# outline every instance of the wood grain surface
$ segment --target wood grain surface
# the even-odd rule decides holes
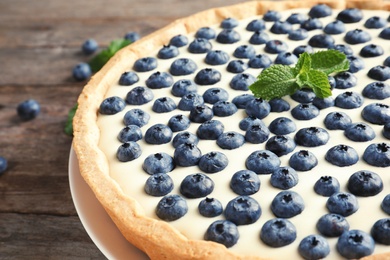
[[[115,39],[122,38],[127,32],[134,31],[144,36],[180,18],[205,9],[242,2],[238,0],[211,0],[205,1],[179,0],[69,0],[65,1],[49,0],[0,0],[0,156],[7,158],[9,165],[8,169],[0,178],[0,259],[101,259],[105,258],[88,236],[79,219],[71,198],[68,175],[68,161],[72,138],[63,132],[69,109],[73,107],[85,83],[75,81],[71,75],[71,70],[78,63],[90,59],[81,53],[80,47],[87,38],[96,38],[102,49]],[[30,121],[21,121],[16,114],[16,108],[19,103],[30,98],[36,99],[41,104],[41,112],[38,117]]]

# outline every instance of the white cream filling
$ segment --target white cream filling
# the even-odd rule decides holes
[[[297,239],[290,245],[277,249],[266,246],[259,238],[261,227],[267,220],[275,218],[270,209],[271,201],[280,190],[270,185],[270,175],[259,175],[261,182],[260,191],[251,196],[261,204],[262,214],[257,223],[238,227],[241,239],[230,250],[243,255],[254,255],[279,259],[300,259],[297,249],[300,242],[305,236],[318,233],[315,227],[318,219],[328,212],[325,205],[328,198],[316,194],[313,189],[315,183],[321,176],[330,175],[340,181],[341,191],[348,192],[346,185],[350,175],[359,170],[370,170],[380,175],[384,184],[384,191],[373,197],[358,197],[359,210],[346,218],[352,229],[359,229],[368,233],[376,220],[389,216],[380,209],[381,200],[390,192],[390,168],[371,167],[362,158],[363,151],[371,143],[390,142],[380,134],[384,126],[372,125],[377,137],[373,141],[359,143],[348,140],[342,130],[328,130],[331,137],[326,145],[313,148],[297,146],[294,152],[303,149],[307,149],[314,153],[320,163],[310,172],[298,172],[299,184],[291,189],[297,192],[304,198],[305,210],[299,215],[289,219],[297,227]],[[126,112],[136,107],[128,105],[122,112],[112,116],[99,115],[98,124],[101,130],[100,148],[106,155],[109,161],[110,175],[120,186],[126,194],[136,199],[143,208],[146,216],[156,218],[155,208],[161,197],[153,197],[146,194],[143,189],[149,175],[142,168],[142,163],[147,156],[159,152],[165,152],[173,156],[174,149],[171,143],[160,145],[149,145],[143,139],[138,142],[142,148],[142,156],[131,162],[119,162],[116,158],[116,151],[121,144],[117,139],[118,132],[124,127],[123,118]],[[230,177],[239,170],[246,169],[245,160],[252,151],[265,149],[265,144],[253,144],[247,143],[235,150],[222,150],[212,141],[201,140],[198,146],[203,154],[212,151],[221,150],[229,159],[229,165],[221,172],[207,175],[215,182],[214,191],[208,196],[219,199],[224,206],[237,195],[229,188]],[[127,93],[135,86],[145,86],[145,80],[155,71],[167,71],[175,58],[188,57],[196,62],[198,69],[193,75],[173,77],[175,81],[182,79],[193,79],[199,70],[206,67],[212,67],[222,72],[222,80],[213,86],[224,88],[229,92],[229,100],[246,92],[230,89],[229,83],[234,74],[226,72],[226,65],[211,66],[204,63],[205,54],[190,54],[185,47],[180,48],[180,56],[167,60],[158,59],[158,68],[152,72],[138,73],[139,82],[130,87],[114,85],[108,90],[106,97],[117,96],[125,98]],[[387,41],[376,37],[382,29],[367,29],[363,27],[364,21],[374,15],[387,19],[389,13],[384,11],[364,11],[364,19],[358,24],[346,24],[346,31],[361,28],[369,33],[373,38],[372,42],[385,48],[385,54],[379,57],[364,59],[365,69],[355,74],[358,78],[358,85],[348,90],[334,89],[333,98],[345,91],[355,91],[360,93],[367,84],[374,81],[366,76],[369,69],[376,65],[381,65],[389,54]],[[190,239],[203,239],[206,229],[213,221],[224,218],[223,215],[213,218],[202,217],[198,212],[198,205],[202,199],[186,199],[189,209],[187,214],[179,220],[169,223]],[[344,111],[356,122],[362,122],[361,111],[366,104],[379,102],[389,104],[389,99],[381,101],[366,99],[364,105],[358,109],[346,110],[334,107],[321,110],[319,116],[309,121],[299,121],[292,118],[290,111],[281,113],[272,113],[263,120],[268,125],[274,118],[284,116],[293,119],[298,129],[310,126],[324,127],[323,120],[330,111]],[[358,163],[349,167],[337,167],[324,160],[325,154],[329,148],[339,144],[349,144],[358,152],[360,159]],[[246,25],[252,20],[259,17],[252,17],[241,21],[236,29],[241,34],[241,40],[234,44],[220,44],[212,40],[213,50],[225,50],[233,61],[233,52],[237,46],[249,44],[249,39],[253,33],[245,30]],[[149,127],[157,123],[166,124],[173,115],[180,114],[189,116],[189,112],[178,110],[163,114],[155,114],[151,109],[153,101],[139,107],[151,115],[151,121],[142,128],[143,135]],[[174,193],[180,194],[179,189],[181,181],[189,174],[201,172],[197,166],[191,167],[178,167],[169,173],[175,183]],[[244,134],[237,125],[247,114],[241,109],[231,117],[213,117],[223,123],[226,131],[235,131]],[[306,44],[312,35],[323,33],[320,30],[309,31],[309,37],[301,41],[289,41],[286,35],[278,35],[267,32],[272,39],[278,39],[287,43],[291,52],[296,46]],[[331,248],[328,259],[342,259],[336,249],[337,238],[327,238]],[[155,98],[170,96],[178,103],[180,99],[170,94],[171,88],[153,90]],[[282,12],[284,21],[292,12],[308,13],[307,8]],[[390,252],[390,247],[377,244],[374,253]],[[321,19],[324,26],[335,19],[338,11],[333,9],[333,16]],[[350,45],[354,51],[354,55],[359,56],[360,49],[367,44]],[[343,40],[344,34],[332,36],[337,44],[346,44]],[[282,166],[287,166],[291,154],[280,157]],[[264,45],[253,45],[257,54],[264,53]],[[250,73],[256,77],[261,70],[249,68],[245,73]],[[192,123],[188,130],[195,134],[199,124]],[[202,95],[209,86],[198,86],[198,93]],[[286,97],[292,108],[298,103]],[[157,57],[158,48],[154,53],[144,55]],[[267,31],[272,26],[272,22],[267,22]],[[194,39],[193,35],[188,35],[189,43]],[[220,31],[219,24],[212,27]],[[267,54],[274,60],[276,55]],[[294,137],[296,131],[289,136]]]

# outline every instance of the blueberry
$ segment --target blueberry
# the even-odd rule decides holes
[[[305,150],[301,150],[297,152],[296,152],[290,157],[289,162],[290,167],[291,167],[297,171],[308,171],[314,168],[318,163],[318,161],[314,154],[309,151]]]
[[[172,137],[173,134],[171,129],[167,126],[163,124],[155,124],[146,130],[144,138],[145,141],[150,144],[158,144],[156,145],[167,143],[171,141]]]
[[[320,48],[330,48],[334,45],[335,41],[332,37],[331,35],[325,34],[316,34],[310,38],[308,44],[313,47]]]
[[[293,120],[290,119],[286,117],[280,117],[276,118],[270,123],[269,128],[270,132],[271,132],[276,135],[286,135],[292,133],[296,131],[296,126]]]
[[[290,244],[295,241],[297,235],[296,233],[296,229],[292,222],[286,219],[282,218],[277,218],[266,221],[261,229],[260,233],[260,237],[263,242],[267,245],[274,248],[282,247]]]
[[[197,66],[195,62],[193,60],[186,58],[179,58],[172,62],[172,63],[169,70],[170,73],[175,76],[180,76],[189,75],[193,73],[197,70]]]
[[[8,167],[8,163],[6,159],[4,157],[0,156],[0,175],[1,175],[6,171]]]
[[[215,103],[214,102],[212,109],[215,116],[222,117],[227,117],[232,115],[236,113],[238,110],[235,104],[227,101],[219,101]]]
[[[323,237],[319,235],[311,235],[304,237],[301,241],[298,247],[299,254],[305,259],[315,260],[316,259],[322,259],[328,256],[330,252],[330,248],[328,243],[326,239]]]
[[[156,215],[161,219],[167,221],[173,221],[179,219],[185,215],[188,211],[188,208],[186,200],[182,197],[179,195],[173,194],[171,195],[167,195],[162,198],[158,203],[157,207],[156,208]]]
[[[140,39],[140,35],[136,32],[129,32],[124,35],[124,39],[131,41],[131,43],[132,43]]]
[[[247,169],[253,171],[257,174],[271,174],[278,169],[281,163],[281,162],[278,156],[272,152],[267,150],[259,150],[252,152],[248,157],[245,162]]]
[[[384,60],[383,65],[388,66],[390,66],[390,56],[389,56]]]
[[[244,109],[249,101],[254,99],[256,98],[252,95],[247,93],[236,96],[236,97],[233,98],[232,103],[233,103],[240,109]]]
[[[354,123],[345,129],[344,134],[347,138],[353,141],[359,142],[363,142],[372,140],[374,139],[376,135],[372,127],[365,123],[361,122],[362,123]]]
[[[146,182],[144,188],[145,192],[149,195],[158,197],[160,196],[164,196],[171,192],[174,188],[174,184],[172,179],[168,174],[162,173],[156,173],[149,177]]]
[[[201,54],[209,52],[212,49],[212,45],[209,40],[208,40],[204,38],[196,38],[189,44],[188,48],[188,50],[190,53],[197,54]]]
[[[247,24],[246,29],[248,31],[253,31],[251,32],[260,31],[266,29],[266,27],[265,22],[261,19],[256,19],[252,20]]]
[[[302,24],[303,22],[307,20],[307,16],[305,14],[301,13],[293,13],[285,20],[291,24]]]
[[[172,131],[173,132],[177,132],[185,130],[189,128],[190,124],[190,120],[185,116],[181,114],[177,114],[179,115],[172,116],[169,120],[168,122],[168,126]]]
[[[280,191],[274,198],[271,203],[271,210],[276,217],[283,218],[290,218],[300,214],[304,209],[305,207],[303,198],[296,192],[294,191]]]
[[[320,19],[314,18],[309,18],[300,25],[300,28],[305,30],[307,31],[311,31],[324,28],[323,27],[323,25]]]
[[[389,215],[390,215],[390,194],[389,194],[385,196],[381,203],[381,207],[383,211]]]
[[[268,102],[270,106],[270,111],[273,112],[282,112],[287,111],[291,108],[290,107],[289,103],[285,100],[281,98],[275,98],[268,101]]]
[[[353,194],[357,196],[367,197],[370,196],[374,196],[381,192],[383,189],[383,184],[382,180],[379,175],[373,172],[365,170],[360,171],[356,172],[355,173],[351,175],[348,181],[348,190]]]
[[[106,115],[113,115],[121,111],[125,108],[126,104],[125,101],[121,98],[117,96],[113,96],[105,99],[104,99],[100,105],[99,110],[100,113]],[[39,111],[39,104],[37,108],[36,103],[33,107],[33,113],[32,115],[36,116],[36,111],[38,108],[38,113]],[[21,106],[21,110],[23,114],[25,108]],[[31,118],[31,116],[26,116],[26,118]],[[20,104],[18,107],[18,111],[20,109],[19,108]],[[17,113],[20,115],[20,112]]]
[[[266,149],[269,150],[274,153],[278,156],[282,156],[287,154],[291,152],[295,149],[296,145],[293,139],[290,137],[286,135],[278,135],[270,137],[266,143]]]
[[[175,168],[175,165],[172,157],[165,153],[162,152],[158,153],[152,154],[146,157],[143,163],[142,168],[149,174],[154,175],[152,174],[163,173],[167,173],[171,171]]]
[[[383,39],[389,40],[390,38],[390,27],[386,27],[388,28],[385,28],[380,32],[379,37]]]
[[[152,109],[155,113],[165,113],[173,111],[177,107],[175,102],[172,98],[168,97],[163,97],[155,100],[153,104]]]
[[[319,110],[317,107],[310,103],[306,104],[299,104],[291,110],[291,114],[295,119],[300,120],[310,120],[318,116],[319,114]]]
[[[127,112],[126,113],[124,117],[123,122],[126,125],[136,125],[140,127],[144,126],[145,125],[149,122],[150,116],[149,114],[140,109],[132,109]]]
[[[249,86],[253,84],[256,80],[256,78],[250,74],[244,73],[239,73],[233,77],[229,84],[230,87],[235,90],[240,90],[245,91],[249,90]]]
[[[133,69],[138,72],[144,72],[151,71],[157,68],[157,59],[153,57],[146,57],[136,60],[133,66]]]
[[[210,225],[207,230],[204,239],[207,241],[213,241],[224,245],[228,248],[231,247],[236,244],[239,238],[239,233],[236,225],[230,221],[224,220],[217,220]]]
[[[362,92],[363,96],[372,99],[383,100],[390,97],[390,85],[384,82],[372,82],[365,86]]]
[[[249,67],[254,68],[268,68],[270,65],[271,67],[272,62],[271,58],[268,55],[264,54],[259,54],[250,59],[248,63]]]
[[[372,79],[380,81],[385,81],[388,79],[390,79],[390,67],[386,66],[378,65],[379,66],[375,66],[369,70],[367,75]]]
[[[81,49],[84,54],[89,55],[97,51],[98,47],[99,47],[97,41],[93,39],[87,39],[82,45]]]
[[[199,85],[211,85],[215,84],[221,80],[221,73],[218,71],[214,69],[210,68],[204,68],[206,69],[202,69],[196,74],[195,79],[195,83]]]
[[[176,165],[185,167],[197,165],[202,155],[200,149],[195,145],[197,144],[193,143],[187,142],[189,143],[184,143],[176,147],[173,158]]]
[[[178,104],[178,109],[185,111],[191,111],[194,107],[203,105],[204,104],[204,100],[202,96],[199,94],[190,92],[190,93],[183,95]]]
[[[229,150],[236,149],[242,146],[245,142],[245,137],[241,134],[233,131],[229,131],[222,134],[217,138],[217,144],[220,148]]]
[[[262,212],[261,208],[258,202],[254,199],[248,196],[239,196],[229,201],[227,205],[224,212],[225,218],[230,221],[237,225],[246,225],[254,223],[259,219]]]
[[[306,39],[308,37],[308,33],[306,29],[299,28],[299,29],[289,31],[288,38],[291,40],[298,41]]]
[[[288,51],[288,46],[286,43],[279,40],[271,40],[267,42],[264,49],[265,51],[266,52],[272,54],[277,54],[279,53]]]
[[[213,29],[209,27],[201,27],[196,31],[195,36],[197,38],[204,38],[210,40],[216,38],[216,31]]]
[[[243,118],[239,123],[239,128],[244,131],[247,131],[252,124],[259,124],[257,125],[265,126],[265,124],[260,119],[253,117],[248,116],[248,117]]]
[[[340,144],[335,146],[331,148],[326,152],[325,159],[332,164],[338,166],[342,167],[349,166],[355,164],[356,164],[359,159],[359,157],[355,149],[347,145]]]
[[[294,139],[297,144],[302,146],[309,147],[315,147],[319,146],[324,145],[328,142],[330,137],[328,133],[325,129],[318,127],[308,127],[306,128],[302,128],[295,134]]]
[[[335,87],[336,83],[336,82],[334,77],[332,76],[328,76],[328,81],[331,88],[332,91]]]
[[[281,15],[280,12],[272,10],[268,10],[263,16],[263,20],[266,21],[277,21],[281,19]]]
[[[249,40],[250,44],[255,45],[259,45],[266,44],[269,40],[270,42],[270,38],[269,36],[266,32],[262,31],[255,31],[252,35]]]
[[[233,60],[229,62],[227,66],[227,71],[233,73],[241,73],[245,71],[249,67],[247,63],[241,60]]]
[[[255,172],[248,170],[240,170],[233,175],[230,182],[230,187],[236,194],[241,195],[250,195],[254,194],[259,191],[261,184],[261,182],[258,176]]]
[[[92,73],[92,71],[90,65],[87,63],[82,62],[73,67],[72,74],[73,78],[78,81],[83,81],[89,79]]]
[[[292,26],[289,22],[283,21],[275,21],[273,25],[271,26],[270,31],[271,32],[275,34],[287,34],[292,30]]]
[[[205,140],[217,140],[219,136],[223,133],[224,129],[224,126],[220,121],[216,120],[210,120],[202,123],[198,128],[196,133],[199,138]]]
[[[124,72],[120,77],[119,81],[119,85],[124,86],[129,86],[134,84],[139,81],[139,77],[138,76],[135,72],[129,71],[128,72]]]
[[[208,195],[213,191],[214,187],[214,182],[206,175],[201,173],[197,173],[195,174],[191,174],[186,176],[181,183],[180,188],[180,193],[186,197],[187,198],[199,198],[204,197]]]
[[[313,100],[312,104],[317,107],[317,108],[321,110],[322,109],[328,108],[334,106],[335,102],[334,98],[331,96],[329,97],[323,98],[315,97]]]
[[[256,51],[252,45],[240,45],[234,50],[233,55],[234,57],[239,58],[248,59],[253,57],[256,55]]]
[[[239,22],[239,21],[234,18],[228,17],[221,21],[220,27],[226,29],[231,29],[238,26]]]
[[[311,103],[315,97],[316,96],[312,89],[304,88],[298,90],[290,96],[294,101],[301,103]]]
[[[261,119],[265,118],[270,112],[270,106],[268,102],[267,101],[260,98],[256,98],[248,102],[247,107],[246,105],[245,111],[249,117],[250,116],[252,116]]]
[[[158,52],[157,57],[161,59],[170,59],[175,57],[179,55],[179,52],[178,47],[177,47],[173,45],[163,45],[163,46]]]
[[[205,63],[209,65],[219,65],[226,64],[229,60],[230,57],[229,56],[225,51],[217,50],[212,50],[208,52],[205,58]]]
[[[286,166],[285,167],[281,167],[271,174],[270,182],[273,187],[278,188],[284,190],[290,189],[298,184],[298,175],[294,169],[290,167]]]
[[[172,77],[169,73],[157,71],[149,76],[149,77],[145,82],[147,87],[151,88],[152,89],[159,89],[171,87],[174,82],[173,78]]]
[[[390,245],[390,218],[386,218],[376,221],[371,230],[371,234],[374,240],[379,243],[382,244],[386,245]]]
[[[329,197],[326,203],[326,206],[329,211],[329,212],[334,213],[341,215],[345,217],[349,216],[356,212],[359,208],[358,202],[356,198],[353,194],[344,192],[338,192],[340,193],[335,193]]]
[[[350,45],[344,44],[337,44],[333,45],[330,49],[332,49],[337,50],[343,53],[348,56],[354,55],[353,54],[353,50]]]
[[[131,161],[137,158],[141,155],[142,151],[141,152],[141,147],[135,142],[130,141],[130,142],[123,143],[123,144],[118,147],[116,155],[118,160],[122,162],[126,162]]]
[[[324,28],[324,32],[328,34],[335,35],[344,33],[346,29],[345,30],[345,26],[343,22],[339,20],[337,20],[332,22],[331,22],[327,24]]]
[[[177,97],[182,97],[188,94],[193,92],[196,93],[197,91],[197,86],[192,80],[186,79],[180,79],[173,84],[171,91],[172,95],[176,96]]]
[[[206,90],[203,95],[204,102],[211,104],[213,104],[219,101],[227,101],[229,97],[229,95],[227,91],[225,89],[221,88],[210,88]]]
[[[372,57],[376,57],[380,56],[384,54],[384,51],[382,47],[378,45],[374,44],[368,44],[361,49],[360,54],[363,57],[367,58]]]
[[[201,200],[201,201],[198,206],[198,208],[199,212],[202,216],[212,218],[210,217],[215,217],[221,215],[223,211],[223,207],[221,202],[218,200],[214,198],[210,198],[206,197],[205,199]]]
[[[350,56],[347,56],[348,62],[349,60],[350,66],[348,72],[355,73],[365,68],[365,64],[363,60],[363,59],[360,58],[352,55],[348,55]]]
[[[363,159],[369,164],[373,166],[382,167],[386,167],[390,166],[390,145],[386,143],[373,143],[375,144],[370,144],[365,150],[363,154]]]
[[[265,142],[268,138],[270,133],[269,129],[262,123],[252,123],[248,128],[245,133],[245,140],[250,143],[257,144]]]
[[[335,100],[335,106],[338,107],[346,109],[352,109],[360,107],[363,104],[364,100],[363,96],[357,92],[347,91],[348,92],[344,92],[338,95]]]
[[[390,139],[390,123],[386,123],[383,128],[382,133],[385,138]]]
[[[363,231],[359,230],[351,230],[343,233],[339,238],[337,242],[337,249],[340,254],[344,257],[350,259],[358,259],[370,255],[374,252],[375,242],[373,238],[368,234]]]
[[[187,131],[183,131],[185,132],[180,132],[176,134],[172,141],[172,144],[174,148],[176,148],[182,144],[186,144],[185,143],[197,145],[199,141],[198,137],[195,135]]]
[[[345,89],[353,87],[357,85],[357,79],[355,75],[349,72],[343,72],[339,73],[334,77],[336,82],[335,88],[340,89]]]
[[[317,180],[314,186],[314,191],[318,194],[322,196],[328,197],[334,194],[334,193],[338,193],[340,190],[340,186],[339,181],[335,178],[331,176],[321,176],[320,179]]]
[[[207,121],[212,119],[214,115],[213,112],[213,110],[209,107],[205,105],[200,105],[193,107],[190,111],[189,120],[190,118],[191,122],[198,123],[203,123]]]
[[[301,55],[299,54],[305,53],[303,52],[312,53],[314,52],[313,46],[312,48],[310,45],[300,45],[296,47],[295,47],[293,51],[293,54],[297,56],[298,57]]]
[[[344,216],[337,214],[331,213],[330,213],[323,215],[317,222],[316,227],[321,234],[327,237],[338,237],[344,232],[349,230],[349,224]]]
[[[317,4],[312,7],[311,8],[309,12],[309,16],[312,17],[320,18],[330,16],[332,13],[332,8],[325,4]]]
[[[274,62],[275,64],[290,65],[297,63],[298,59],[293,53],[289,52],[283,52],[278,54]]]
[[[356,23],[362,20],[363,18],[363,13],[360,9],[356,8],[348,8],[339,12],[337,16],[337,20],[339,20],[345,23]]]
[[[349,43],[350,44],[356,44],[365,43],[371,40],[371,37],[369,33],[363,30],[359,29],[356,29],[349,31],[346,33],[344,38],[345,42]]]
[[[20,119],[25,120],[25,121],[33,119],[39,115],[40,111],[40,105],[36,100],[32,99],[28,99],[18,104],[17,109],[17,113]],[[112,103],[113,107],[112,108],[107,106],[108,107],[104,107],[104,112],[107,112],[107,114],[113,114],[120,111],[115,111],[118,110],[123,110],[124,106],[122,103],[117,105]],[[107,103],[114,102],[114,101],[109,100],[111,101],[107,101]]]
[[[205,154],[201,157],[199,162],[198,165],[201,170],[206,173],[214,173],[219,172],[226,168],[228,164],[228,158],[223,153],[219,152],[210,152]]]
[[[230,44],[238,42],[241,38],[240,34],[236,31],[232,29],[223,29],[217,36],[216,41],[222,44]]]
[[[129,125],[127,126],[121,130],[117,137],[119,141],[123,143],[131,141],[133,141],[135,142],[142,139],[142,132],[139,126],[135,125]]]
[[[182,47],[188,44],[188,38],[184,35],[183,35],[180,34],[175,36],[170,39],[169,44],[177,47]]]
[[[154,95],[151,89],[144,87],[140,86],[136,86],[138,87],[135,87],[128,92],[125,99],[127,104],[132,105],[142,105],[147,103],[154,99]]]
[[[351,118],[345,113],[343,112],[331,112],[329,113],[328,113],[324,120],[324,123],[327,129],[332,130],[345,130],[352,122]]]
[[[366,105],[363,109],[361,114],[364,119],[369,122],[373,124],[383,125],[390,122],[390,106],[382,103],[371,103],[373,104]]]

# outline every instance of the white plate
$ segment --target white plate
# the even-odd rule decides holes
[[[77,157],[72,147],[70,152],[69,163],[69,180],[71,193],[76,210],[85,229],[92,240],[102,253],[109,259],[121,259],[144,260],[149,259],[147,255],[131,244],[124,238],[93,193],[80,174]]]

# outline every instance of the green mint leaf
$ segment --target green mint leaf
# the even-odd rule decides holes
[[[323,72],[327,75],[334,73],[345,71],[349,69],[349,62],[346,57],[346,55],[336,50],[327,50],[325,51],[321,51],[311,54],[310,53],[311,59],[311,68],[315,70],[318,70]]]
[[[311,56],[307,53],[305,52],[300,55],[296,65],[295,68],[296,74],[298,75],[302,73],[307,72],[310,70],[311,66]]]
[[[263,70],[261,74],[258,76],[258,80],[248,88],[253,92],[254,96],[268,100],[275,98],[277,98],[294,93],[299,87],[296,83],[296,72],[294,68],[284,65],[275,65]]]
[[[90,60],[89,64],[93,72],[96,72],[100,70],[107,62],[110,58],[114,56],[115,53],[124,47],[130,44],[132,42],[131,41],[124,39],[119,39],[112,41],[108,47],[95,56]]]
[[[68,118],[67,119],[64,130],[67,135],[72,136],[73,136],[73,119],[77,109],[78,105],[77,104],[72,108],[71,108],[68,114]]]
[[[324,72],[313,69],[306,73],[306,82],[304,82],[304,85],[309,87],[313,90],[317,97],[321,98],[325,98],[330,96],[332,95],[331,88],[330,83],[329,85],[328,77]]]

